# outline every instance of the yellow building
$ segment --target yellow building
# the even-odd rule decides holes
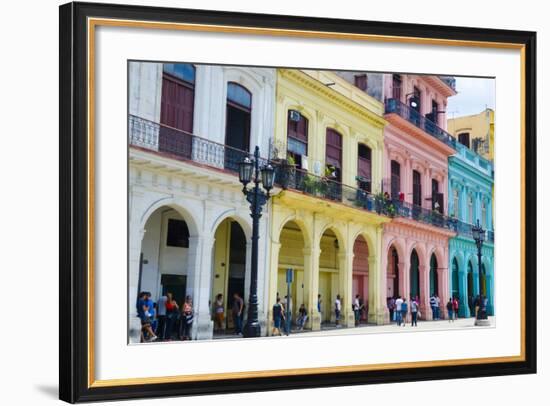
[[[274,143],[279,159],[286,159],[291,165],[286,173],[288,186],[271,201],[270,250],[269,313],[278,296],[283,298],[287,295],[286,270],[292,268],[294,276],[291,291],[291,310],[295,319],[300,305],[304,303],[309,315],[307,327],[318,331],[322,323],[335,324],[335,300],[339,294],[341,302],[341,325],[354,326],[352,302],[357,293],[364,300],[368,322],[383,323],[388,321],[385,292],[378,289],[385,275],[381,268],[380,254],[383,223],[390,221],[387,217],[377,214],[372,196],[379,191],[382,180],[383,132],[386,122],[383,118],[384,105],[332,72],[279,69],[277,74],[275,136]]]
[[[494,111],[488,108],[478,114],[459,117],[448,120],[447,131],[456,138],[459,142],[475,151],[480,155],[490,160],[494,160]]]

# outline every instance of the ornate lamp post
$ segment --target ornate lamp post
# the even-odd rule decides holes
[[[478,218],[476,226],[472,226],[472,232],[473,238],[476,244],[477,249],[478,261],[479,285],[479,307],[477,312],[476,317],[475,325],[480,326],[489,325],[486,309],[484,305],[484,298],[481,294],[482,278],[482,247],[485,240],[486,234],[486,230],[484,230],[480,224]]]
[[[259,221],[263,207],[269,198],[269,191],[273,188],[274,180],[274,168],[268,164],[259,169],[259,147],[256,145],[253,161],[247,156],[239,165],[239,179],[243,186],[243,192],[248,202],[250,203],[251,215],[253,223],[252,232],[251,277],[249,296],[248,317],[243,332],[243,337],[259,337],[261,332],[260,325],[258,319],[258,301],[257,290],[258,268],[258,255]],[[252,187],[247,187],[252,181]],[[260,182],[264,188],[260,188]]]

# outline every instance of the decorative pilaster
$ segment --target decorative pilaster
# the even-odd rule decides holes
[[[354,256],[353,251],[353,244],[347,243],[348,248],[346,252],[338,253],[339,271],[339,291],[341,298],[343,319],[342,324],[348,327],[354,327],[355,323],[354,316],[352,309],[352,287],[353,275],[352,277],[353,269],[353,260]],[[351,245],[351,253],[349,248]]]
[[[312,330],[316,331],[321,329],[321,315],[318,311],[317,306],[317,301],[319,281],[319,262],[321,250],[317,245],[313,247],[304,249],[304,275],[305,297],[306,307],[309,311],[310,317],[308,323]],[[321,298],[324,300],[330,300],[330,298]]]

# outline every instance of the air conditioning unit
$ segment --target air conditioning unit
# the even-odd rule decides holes
[[[290,120],[295,122],[299,122],[301,119],[301,115],[298,111],[292,110],[290,112]]]

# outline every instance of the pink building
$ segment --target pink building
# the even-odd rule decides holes
[[[454,139],[445,131],[447,98],[456,94],[453,78],[430,76],[384,74],[384,98],[386,105],[386,118],[390,124],[385,127],[384,139],[385,150],[383,190],[391,196],[393,209],[399,214],[389,223],[384,225],[382,266],[387,270],[386,287],[387,297],[400,296],[408,299],[418,296],[423,319],[433,319],[429,301],[431,295],[437,294],[440,299],[441,316],[446,315],[445,305],[449,297],[448,249],[450,237],[456,236],[447,217],[448,157],[456,152]]]

